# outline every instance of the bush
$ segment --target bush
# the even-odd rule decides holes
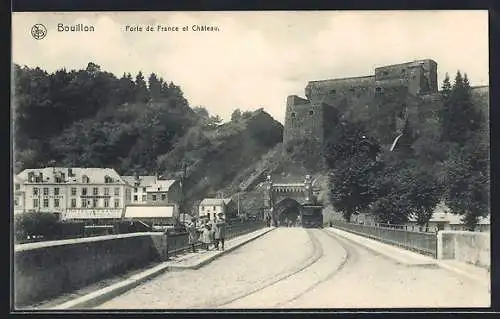
[[[59,233],[58,215],[53,213],[39,213],[41,212],[33,213],[23,213],[15,216],[14,224],[15,230],[15,237],[17,242],[24,241],[29,237],[36,236],[42,236],[46,239],[51,239],[56,238]]]

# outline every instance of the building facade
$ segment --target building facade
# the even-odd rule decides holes
[[[201,218],[205,218],[209,220],[214,220],[221,212],[224,216],[227,220],[229,211],[228,209],[232,201],[230,198],[220,198],[222,199],[214,198],[206,198],[200,202],[198,216]]]
[[[157,176],[144,176],[134,175],[132,176],[122,176],[122,179],[126,181],[128,184],[132,186],[132,199],[131,204],[147,204],[147,188],[150,187],[156,183],[158,179]]]
[[[95,219],[117,219],[122,217],[125,207],[131,202],[132,187],[120,177],[114,169],[108,168],[65,168],[50,167],[41,169],[26,169],[17,176],[24,180],[25,198],[25,211],[32,212],[44,212],[59,213],[62,219],[74,219],[78,220]]]
[[[13,178],[14,186],[13,192],[14,202],[14,214],[24,213],[25,211],[26,202],[25,195],[26,195],[24,181],[23,179],[16,175],[15,174]]]
[[[147,203],[150,204],[164,205],[169,204],[179,204],[181,199],[181,190],[180,181],[176,180],[157,180],[155,184],[152,185],[146,189],[147,195],[146,194]]]

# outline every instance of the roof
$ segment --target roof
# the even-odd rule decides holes
[[[64,183],[69,184],[79,184],[83,183],[83,176],[87,176],[89,179],[89,184],[105,184],[105,177],[108,177],[112,179],[112,184],[125,184],[125,182],[113,168],[82,168],[60,167],[48,167],[46,168],[25,169],[17,176],[23,179],[29,184],[28,176],[30,172],[33,172],[35,176],[43,175],[43,183],[56,183],[55,177],[59,174],[64,174]],[[70,177],[70,169],[72,174]]]
[[[153,184],[147,187],[146,191],[149,192],[168,191],[170,188],[177,180],[157,180],[156,183]]]
[[[136,178],[138,178],[139,183],[139,187],[147,187],[152,185],[156,183],[157,177],[155,176],[121,176],[124,181],[125,181],[132,186],[135,186]]]
[[[200,205],[210,206],[227,205],[233,199],[229,198],[206,198],[201,201]]]
[[[166,205],[162,206],[127,206],[125,212],[124,217],[127,218],[172,218],[176,211],[175,205]]]
[[[16,183],[22,183],[26,181],[21,177],[17,175],[14,175],[13,178],[13,182]]]

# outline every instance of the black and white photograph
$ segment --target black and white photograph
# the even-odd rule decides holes
[[[491,304],[490,197],[490,103],[488,10],[382,11],[242,11],[12,12],[11,119],[11,180],[12,279],[11,304],[14,311],[240,311],[410,309],[490,308]]]

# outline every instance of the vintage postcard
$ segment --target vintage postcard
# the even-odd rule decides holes
[[[22,12],[12,13],[12,155],[13,305],[16,310],[184,310],[329,309],[333,311],[375,309],[490,307],[490,212],[488,11],[358,11],[126,12]]]

